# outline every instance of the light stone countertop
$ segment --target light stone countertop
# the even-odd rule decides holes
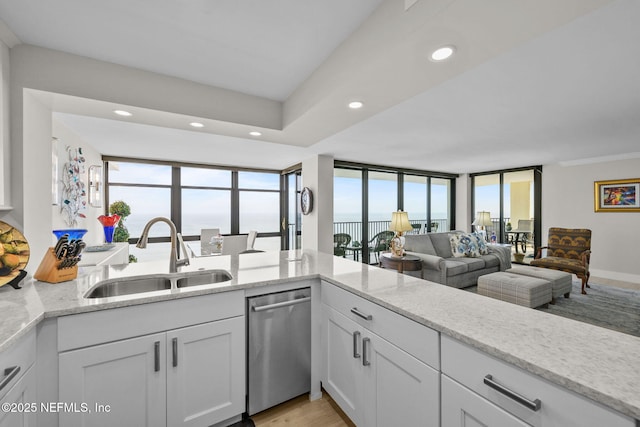
[[[320,278],[532,373],[635,418],[640,420],[640,338],[605,329],[404,275],[314,251],[294,252],[283,251],[191,259],[191,265],[180,271],[219,269],[230,271],[234,279],[223,283],[114,298],[86,299],[82,297],[95,283],[106,279],[168,273],[168,261],[142,263],[119,266],[81,268],[77,280],[56,284],[52,284],[26,279],[22,290],[15,290],[7,286],[0,287],[0,352],[6,348],[45,318],[239,289],[243,289],[305,279]]]

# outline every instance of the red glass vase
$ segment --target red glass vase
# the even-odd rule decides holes
[[[116,214],[108,216],[102,215],[98,217],[99,222],[102,224],[105,236],[106,243],[110,243],[113,241],[113,237],[116,225],[117,225],[120,219],[120,216]]]

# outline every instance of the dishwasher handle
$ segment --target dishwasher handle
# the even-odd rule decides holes
[[[303,297],[305,298],[300,298],[281,302],[277,303],[260,306],[252,306],[252,311],[257,312],[265,311],[267,310],[285,307],[302,303],[311,301],[311,297]]]

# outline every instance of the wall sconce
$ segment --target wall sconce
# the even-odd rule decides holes
[[[102,181],[102,165],[93,165],[89,167],[88,174],[88,193],[89,205],[93,207],[102,207],[102,197],[101,193]]]

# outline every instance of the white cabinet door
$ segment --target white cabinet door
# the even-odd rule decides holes
[[[530,426],[502,409],[446,376],[447,375],[441,375],[442,403],[442,426],[453,427],[479,427],[481,426],[520,427]]]
[[[344,316],[323,303],[323,349],[324,355],[323,386],[345,413],[356,425],[370,427],[377,426],[382,427],[398,425],[425,426],[439,426],[440,399],[439,394],[439,373],[435,370],[382,338]]]
[[[367,393],[364,407],[365,425],[382,427],[389,426],[420,426],[439,427],[440,400],[439,373],[432,368],[373,333],[367,332],[363,339],[362,358],[365,378],[364,389]]]
[[[189,327],[167,332],[167,426],[208,426],[245,412],[245,327],[244,316],[229,319]]]
[[[36,380],[35,367],[31,366],[7,393],[1,401],[3,405],[3,409],[0,413],[0,427],[24,427],[36,425],[36,415],[40,408],[36,403]],[[15,404],[15,406],[9,406],[9,411],[4,410],[4,404]]]
[[[324,351],[323,386],[349,418],[357,425],[363,425],[363,393],[362,352],[361,343],[363,334],[366,330],[329,307],[323,304],[323,345]]]
[[[165,358],[165,333],[160,333],[61,353],[59,357],[59,401],[67,403],[86,404],[90,411],[84,413],[64,410],[60,412],[60,426],[106,427],[117,426],[142,426],[154,427],[166,425],[166,381]]]

